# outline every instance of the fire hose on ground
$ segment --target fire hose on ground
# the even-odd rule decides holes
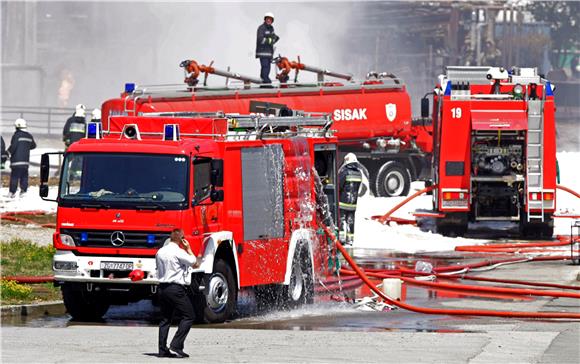
[[[339,241],[334,234],[327,226],[323,227],[328,236],[335,244],[355,274],[359,276],[370,289],[387,303],[410,311],[427,314],[444,315],[478,316],[497,317],[522,318],[551,319],[580,319],[580,313],[544,312],[501,311],[489,310],[457,309],[429,308],[416,306],[395,300],[386,295],[372,282],[367,274],[359,267]],[[537,257],[540,258],[553,258],[557,257]],[[537,259],[540,260],[547,260],[545,259]]]

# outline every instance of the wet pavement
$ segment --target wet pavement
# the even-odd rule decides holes
[[[240,292],[238,302],[238,319],[221,324],[196,325],[199,328],[328,331],[359,331],[372,332],[395,331],[430,332],[466,332],[462,329],[457,329],[458,322],[477,321],[477,318],[463,318],[434,315],[424,315],[400,309],[385,311],[372,311],[369,307],[355,308],[351,303],[331,301],[328,295],[318,296],[314,304],[291,310],[258,312],[252,290],[247,289]],[[68,315],[6,316],[2,318],[2,326],[47,327],[53,328],[83,325],[102,326],[157,326],[160,319],[159,310],[149,301],[141,301],[127,306],[111,306],[103,321],[97,323],[73,322]],[[467,294],[441,290],[435,290],[403,285],[404,301],[417,306],[431,307],[466,306],[491,306],[494,310],[505,305],[532,311],[548,301],[544,298]],[[466,263],[481,260],[485,256],[477,253],[452,252],[405,254],[380,250],[357,249],[355,253],[357,261],[364,267],[388,269],[397,266],[414,267],[418,261],[428,262],[435,267]],[[369,290],[363,286],[355,291],[345,292],[350,299],[370,295]],[[503,268],[505,278],[512,276],[514,272],[528,270],[524,264]],[[563,262],[535,264],[535,270],[542,266],[548,269],[557,270],[566,269]],[[551,280],[561,282],[571,278],[552,273]],[[543,279],[535,279],[545,281],[550,274],[545,273]],[[572,266],[571,270],[578,270],[577,266]],[[502,256],[493,254],[494,259]]]

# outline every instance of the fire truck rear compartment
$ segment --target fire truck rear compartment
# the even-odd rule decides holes
[[[525,168],[524,143],[525,137],[523,131],[477,130],[472,132],[471,171],[471,183],[473,211],[472,220],[518,220],[524,191],[524,172]]]

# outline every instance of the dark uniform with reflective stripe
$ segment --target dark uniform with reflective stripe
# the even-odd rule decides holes
[[[273,46],[280,38],[274,33],[274,29],[272,25],[268,25],[265,22],[259,26],[257,32],[256,58],[260,59],[261,68],[260,77],[264,83],[271,83],[269,76],[274,50]]]
[[[22,194],[26,192],[28,187],[28,173],[30,158],[30,150],[35,149],[36,148],[36,144],[31,134],[21,129],[17,129],[12,138],[10,146],[8,149],[11,157],[10,162],[11,173],[9,191],[12,195],[15,193],[19,183]]]
[[[340,227],[343,233],[346,237],[345,241],[352,242],[354,235],[354,231],[355,213],[357,205],[358,193],[362,179],[362,174],[355,163],[349,163],[342,167],[339,172],[339,198],[340,220]]]
[[[67,120],[63,130],[63,140],[67,148],[69,146],[73,143],[83,138],[84,138],[85,134],[86,122],[84,117],[76,116],[73,115]]]

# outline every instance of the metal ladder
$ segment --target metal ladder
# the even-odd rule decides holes
[[[543,112],[544,98],[540,100],[528,100],[528,126],[526,164],[526,176],[527,186],[526,199],[528,207],[527,221],[536,220],[540,220],[544,223],[544,204],[543,181]],[[530,193],[537,193],[539,198],[534,201],[530,200]],[[532,208],[539,211],[531,212]]]

